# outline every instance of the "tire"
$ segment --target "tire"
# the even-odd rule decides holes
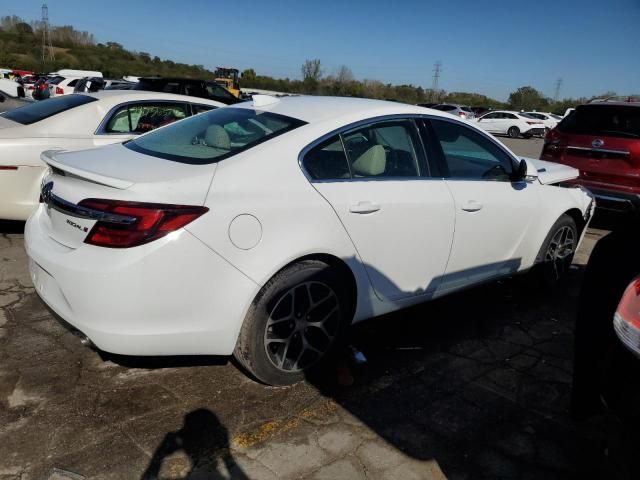
[[[517,127],[513,126],[508,129],[507,133],[510,138],[518,138],[520,135],[520,131]]]
[[[304,260],[289,266],[279,272],[263,287],[250,307],[241,329],[234,353],[235,358],[250,374],[263,383],[271,385],[288,385],[302,380],[311,368],[316,368],[329,359],[336,350],[346,329],[351,323],[353,300],[335,268],[316,260]]]
[[[568,272],[574,256],[579,238],[577,226],[575,221],[569,214],[564,214],[554,223],[544,241],[536,259],[536,264],[534,268],[542,281],[546,285],[552,286],[563,280],[566,276]]]

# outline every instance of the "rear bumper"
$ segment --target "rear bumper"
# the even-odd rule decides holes
[[[76,249],[68,248],[51,239],[41,225],[42,205],[29,219],[25,227],[25,248],[30,259],[29,266],[31,277],[38,294],[56,314],[85,335],[101,350],[122,355],[193,355],[202,354],[227,355],[232,353],[246,311],[260,287],[185,230],[178,231],[176,236],[168,236],[146,245],[123,250],[83,245]]]
[[[591,182],[585,181],[581,178],[568,181],[565,183],[576,185],[580,185],[588,189],[596,199],[597,205],[597,209],[603,211],[609,211],[623,213],[640,213],[640,192],[623,191],[611,188],[604,188],[601,183],[595,184]]]
[[[544,136],[546,130],[545,127],[534,127],[522,133],[526,135],[539,136]]]

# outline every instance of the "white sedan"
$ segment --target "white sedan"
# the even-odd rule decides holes
[[[507,135],[512,138],[517,138],[521,136],[525,138],[529,138],[534,135],[544,135],[545,131],[545,127],[541,120],[531,117],[525,113],[513,111],[492,111],[476,119],[478,126],[491,133],[498,134]]]
[[[518,158],[501,143],[469,123],[434,110],[384,101],[322,97],[288,97],[280,99],[256,95],[253,101],[218,109],[149,133],[127,143],[72,153],[45,152],[42,157],[52,169],[43,181],[42,202],[25,226],[25,241],[32,279],[39,296],[56,312],[102,350],[127,355],[233,354],[250,373],[267,384],[286,384],[302,379],[304,372],[325,357],[349,324],[451,293],[474,284],[528,270],[535,266],[552,282],[568,269],[594,205],[586,190],[553,184],[577,177],[579,171],[563,165]]]
[[[563,117],[552,113],[544,112],[526,112],[528,116],[532,117],[542,122],[545,128],[549,130],[555,128],[559,122],[563,119]]]
[[[55,97],[0,114],[0,219],[25,220],[38,204],[40,183],[45,171],[45,165],[40,158],[42,151],[50,149],[77,150],[126,141],[155,128],[203,111],[222,106],[219,102],[199,98],[154,92],[132,91],[111,91],[91,94],[77,94]]]

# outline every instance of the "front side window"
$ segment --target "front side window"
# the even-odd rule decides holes
[[[305,124],[303,121],[286,116],[244,108],[223,108],[190,117],[179,123],[148,134],[126,143],[126,147],[137,152],[182,163],[193,164],[208,164],[227,158],[301,126]]]
[[[514,169],[511,157],[494,143],[479,133],[463,125],[452,122],[443,121],[433,119],[431,123],[442,150],[447,169],[450,177],[459,179],[480,180],[510,181]]]
[[[487,114],[480,118],[485,119],[495,119],[499,118],[500,113],[491,113]]]
[[[145,103],[141,104],[136,104],[126,105],[117,110],[112,116],[108,122],[105,129],[105,133],[141,134],[182,119],[186,117],[186,107],[184,104],[162,103]]]
[[[420,175],[421,167],[424,163],[424,158],[414,123],[410,120],[401,120],[376,123],[346,133],[342,136],[350,166],[350,170],[353,178],[374,177],[416,177]]]
[[[97,101],[97,98],[84,95],[73,94],[69,95],[59,96],[42,101],[29,104],[1,114],[2,117],[24,125],[29,125],[43,120],[76,107],[89,103]]]

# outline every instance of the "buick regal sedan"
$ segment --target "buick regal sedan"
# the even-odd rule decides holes
[[[214,110],[146,134],[123,144],[70,153],[45,152],[42,159],[51,167],[42,184],[42,203],[26,224],[25,239],[33,282],[39,295],[56,312],[102,350],[127,355],[233,354],[255,378],[270,384],[286,384],[302,379],[304,372],[327,356],[349,324],[435,298],[478,283],[536,268],[551,281],[560,278],[569,265],[593,209],[592,197],[582,188],[565,188],[557,184],[579,174],[571,167],[518,157],[482,130],[442,112],[396,103],[359,99],[311,97],[276,98],[255,95],[253,101]]]

